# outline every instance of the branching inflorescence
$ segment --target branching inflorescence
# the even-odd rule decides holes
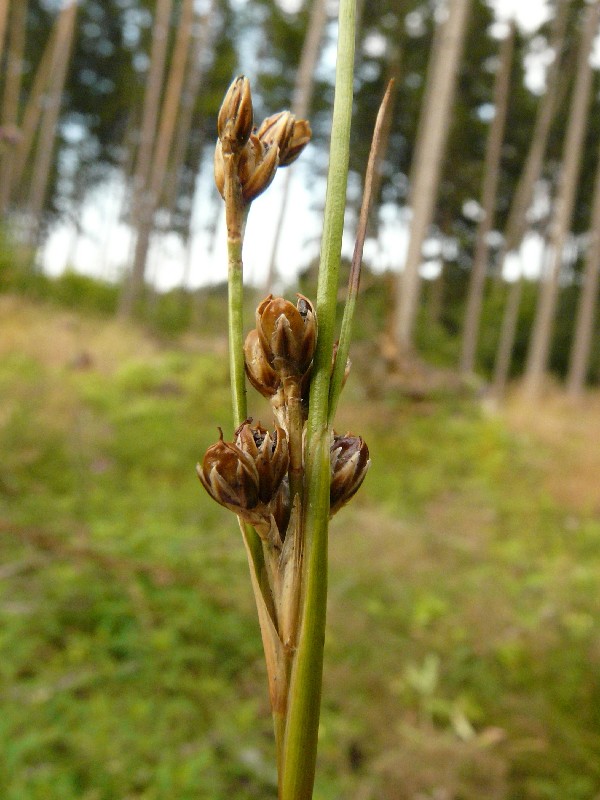
[[[249,81],[243,76],[236,78],[226,94],[218,119],[218,140],[215,153],[215,181],[226,207],[229,268],[229,337],[234,427],[233,441],[225,441],[221,428],[219,440],[208,449],[196,472],[211,497],[237,515],[248,557],[266,659],[277,749],[280,799],[297,800],[311,797],[318,721],[325,608],[326,565],[319,531],[327,532],[327,520],[352,498],[362,484],[370,463],[368,447],[360,436],[335,434],[331,419],[349,367],[347,340],[338,345],[320,340],[315,305],[307,298],[298,294],[296,303],[269,294],[256,308],[255,326],[244,339],[242,324],[242,244],[247,213],[252,200],[269,186],[277,169],[293,162],[311,139],[310,124],[285,111],[269,117],[255,129]],[[246,411],[246,379],[271,405],[274,421],[272,431],[253,422]],[[329,331],[336,312],[332,302],[324,306]],[[311,387],[317,373],[324,392]],[[315,399],[323,408],[315,415],[311,405]],[[353,268],[354,298],[359,278]],[[304,673],[317,665],[307,680]]]

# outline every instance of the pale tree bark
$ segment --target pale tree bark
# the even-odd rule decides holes
[[[3,55],[6,26],[8,16],[9,6],[9,0],[0,0],[0,63],[1,63]]]
[[[22,117],[20,128],[20,135],[15,147],[14,157],[4,183],[0,188],[0,213],[4,213],[9,203],[15,200],[14,193],[17,187],[21,186],[23,179],[24,171],[29,159],[34,139],[44,107],[45,99],[49,81],[56,70],[59,60],[59,47],[64,35],[60,31],[64,25],[66,17],[63,11],[58,17],[53,27],[37,67],[33,82]]]
[[[133,262],[130,276],[125,285],[121,300],[120,315],[129,316],[132,312],[135,304],[142,291],[147,258],[154,218],[167,168],[169,153],[171,149],[179,105],[180,101],[192,36],[193,0],[183,0],[181,7],[180,17],[173,49],[172,60],[161,108],[159,125],[152,157],[151,169],[146,190],[143,194],[143,201],[139,207],[136,243]]]
[[[314,89],[314,76],[320,52],[323,35],[327,21],[327,0],[312,0],[308,25],[301,54],[292,98],[291,111],[298,118],[306,118],[309,111]],[[276,277],[277,255],[290,192],[290,184],[293,173],[289,167],[284,172],[284,178],[278,210],[274,223],[275,233],[271,248],[267,273],[264,289],[268,292],[272,290]]]
[[[182,92],[178,118],[171,155],[163,193],[165,207],[171,211],[175,207],[180,180],[180,174],[187,153],[193,118],[194,107],[206,70],[206,53],[210,50],[215,33],[214,15],[216,0],[210,0],[209,4],[202,17],[195,22],[193,26],[189,60],[186,78]]]
[[[474,256],[470,279],[464,324],[460,362],[460,372],[464,375],[472,374],[474,369],[481,315],[484,287],[489,255],[489,235],[492,229],[495,212],[502,149],[509,92],[510,77],[516,24],[512,21],[507,35],[500,46],[499,63],[494,85],[494,115],[487,137],[481,198],[482,216],[477,228]]]
[[[155,10],[148,76],[144,96],[138,146],[135,161],[130,208],[130,224],[133,230],[137,230],[146,212],[149,179],[163,84],[169,37],[170,18],[172,11],[172,0],[157,0]],[[125,279],[120,300],[119,313],[124,316],[130,315],[135,301],[134,277],[131,273]]]
[[[600,0],[596,1],[585,10],[579,51],[576,77],[570,107],[569,120],[565,137],[563,161],[560,172],[553,216],[550,229],[549,256],[547,270],[541,277],[535,318],[527,358],[524,380],[524,392],[532,400],[536,400],[541,391],[548,360],[563,252],[571,222],[580,167],[583,138],[585,133],[591,97],[592,69],[590,62],[591,49],[600,21]]]
[[[410,354],[413,349],[413,334],[420,293],[420,278],[419,271],[422,255],[422,246],[433,216],[442,161],[448,135],[450,112],[463,45],[470,0],[449,0],[447,18],[436,34],[427,79],[430,90],[426,92],[420,115],[418,140],[415,152],[415,162],[411,169],[412,179],[409,199],[412,215],[408,250],[403,272],[398,276],[395,327],[395,340],[400,359]]]
[[[1,114],[1,124],[5,131],[17,133],[20,94],[22,83],[27,16],[28,0],[20,0],[12,4],[9,17],[8,41],[4,85]],[[4,206],[2,199],[10,179],[10,172],[13,156],[10,148],[6,148],[0,155],[0,207]]]
[[[534,190],[540,176],[552,121],[559,106],[559,94],[566,83],[559,80],[562,63],[562,52],[566,30],[570,0],[559,0],[551,32],[550,44],[555,56],[546,73],[546,90],[538,106],[529,150],[512,200],[505,232],[503,245],[498,258],[497,281],[501,280],[506,256],[520,247],[527,227],[527,214],[532,202]],[[495,362],[492,389],[493,395],[499,399],[504,395],[510,367],[517,328],[522,289],[521,275],[510,287],[505,305]]]
[[[596,171],[592,206],[584,272],[576,317],[575,330],[571,350],[567,382],[567,394],[574,400],[579,399],[583,393],[589,364],[597,301],[600,272],[600,149]]]
[[[77,0],[66,0],[61,9],[57,30],[57,60],[54,65],[55,69],[50,79],[46,104],[40,124],[38,143],[33,163],[31,180],[26,207],[32,221],[31,226],[30,239],[33,244],[37,241],[43,208],[48,185],[63,92],[68,70],[73,43],[77,8]]]

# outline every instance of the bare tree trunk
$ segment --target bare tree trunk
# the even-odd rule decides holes
[[[210,49],[215,32],[214,20],[215,0],[209,0],[208,8],[193,28],[197,27],[199,33],[193,37],[190,47],[190,55],[186,79],[181,98],[180,107],[168,173],[165,180],[164,199],[165,206],[171,211],[175,207],[180,180],[180,174],[187,152],[195,102],[206,70],[206,63],[205,54]]]
[[[50,81],[47,102],[41,122],[37,149],[32,169],[32,174],[27,205],[27,209],[32,219],[31,241],[35,243],[38,235],[49,178],[63,91],[67,75],[74,35],[77,6],[76,0],[67,0],[61,8],[57,31],[57,39],[56,52],[58,57]]]
[[[23,70],[23,61],[25,45],[28,0],[21,0],[12,4],[9,22],[8,46],[1,118],[3,129],[17,131],[19,104],[21,90]],[[0,156],[0,208],[6,205],[3,201],[5,189],[9,184],[13,153],[6,149]]]
[[[314,86],[314,75],[320,51],[320,47],[327,20],[327,5],[326,0],[312,0],[312,4],[306,33],[298,67],[291,107],[292,113],[299,118],[307,118],[312,98]],[[275,234],[271,249],[267,274],[265,284],[265,290],[270,292],[275,282],[277,254],[289,196],[291,178],[293,173],[287,167],[285,174],[277,216],[274,222]]]
[[[59,50],[58,45],[63,37],[59,32],[59,28],[64,24],[65,18],[64,14],[59,14],[48,39],[37,68],[32,86],[23,115],[20,130],[20,136],[16,144],[14,156],[6,181],[0,188],[0,213],[4,213],[9,203],[15,199],[13,195],[16,188],[22,184],[25,167],[29,159],[35,135],[44,106],[44,94],[47,90],[48,82],[56,70],[59,57]]]
[[[574,336],[572,344],[567,382],[567,393],[573,399],[579,399],[583,392],[589,363],[594,326],[600,273],[600,151],[599,149],[595,180],[593,200],[583,282],[581,287],[577,312]]]
[[[502,144],[505,126],[512,59],[516,26],[513,19],[508,33],[500,47],[499,64],[494,86],[494,105],[495,113],[488,132],[481,197],[482,217],[478,225],[473,263],[470,279],[462,342],[462,349],[460,361],[460,372],[464,375],[472,373],[474,368],[480,322],[484,288],[489,252],[488,238],[493,224],[500,167]]]
[[[138,147],[135,162],[130,209],[130,226],[135,229],[141,222],[147,202],[148,185],[161,98],[169,36],[169,26],[172,9],[172,0],[157,0],[153,27],[149,69],[143,105]],[[134,302],[132,283],[134,277],[130,275],[125,281],[120,300],[119,313],[124,316],[130,315]]]
[[[173,50],[172,61],[161,109],[159,129],[156,138],[147,190],[140,207],[134,258],[130,278],[126,284],[121,299],[120,313],[124,316],[130,315],[143,287],[146,263],[154,217],[167,167],[168,158],[172,143],[191,40],[194,0],[182,0],[181,14]]]
[[[520,248],[527,225],[527,212],[531,204],[535,186],[540,176],[552,121],[559,105],[558,101],[561,85],[559,78],[561,67],[561,54],[565,36],[570,0],[560,0],[551,32],[551,44],[554,54],[554,59],[547,71],[546,80],[546,90],[538,106],[530,148],[513,198],[505,231],[504,242],[498,258],[497,280],[501,279],[506,255]],[[495,361],[492,392],[499,399],[504,395],[510,367],[517,327],[519,307],[522,293],[521,276],[510,287],[504,311],[499,342]]]
[[[460,58],[462,51],[470,0],[449,0],[448,17],[436,34],[439,42],[434,42],[427,81],[432,90],[426,93],[420,114],[419,135],[415,153],[416,162],[411,169],[414,179],[411,183],[410,200],[412,219],[407,257],[403,272],[398,276],[395,329],[395,340],[400,358],[409,354],[413,348],[413,335],[420,290],[420,279],[419,270],[422,254],[422,246],[433,215],[441,166],[447,138],[449,113],[454,94]]]
[[[540,393],[547,364],[564,247],[571,222],[579,172],[583,139],[586,127],[591,96],[592,70],[590,62],[591,47],[600,21],[600,0],[596,0],[593,4],[587,7],[584,17],[575,84],[571,101],[569,120],[564,145],[564,152],[550,233],[548,272],[541,276],[537,309],[528,354],[524,380],[524,389],[529,399],[536,399]]]
[[[6,26],[8,16],[9,4],[9,0],[0,0],[0,64],[2,61],[3,53],[5,36]]]

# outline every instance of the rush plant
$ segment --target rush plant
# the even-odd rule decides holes
[[[225,202],[229,269],[229,337],[234,433],[231,441],[226,441],[221,430],[219,440],[209,448],[197,470],[202,485],[214,499],[237,515],[247,555],[265,654],[276,744],[280,800],[310,800],[313,791],[321,690],[327,590],[327,543],[329,519],[358,491],[370,464],[368,447],[360,436],[336,433],[333,428],[335,410],[349,368],[348,353],[379,132],[389,89],[379,114],[369,164],[346,305],[339,341],[334,343],[338,280],[348,167],[354,49],[355,0],[340,1],[337,67],[328,183],[316,304],[299,294],[296,303],[269,294],[256,309],[255,327],[244,337],[242,314],[243,281],[242,248],[247,215],[252,200],[269,186],[277,169],[293,163],[311,139],[310,124],[286,111],[271,116],[255,128],[250,85],[244,75],[235,79],[227,92],[218,117],[218,140],[215,153],[215,182]],[[270,402],[273,414],[273,429],[254,423],[247,413],[246,380]]]

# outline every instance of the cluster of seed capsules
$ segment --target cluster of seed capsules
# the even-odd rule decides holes
[[[254,126],[252,99],[249,81],[245,76],[240,76],[231,85],[222,105],[217,121],[218,137],[214,159],[214,172],[216,185],[224,200],[226,179],[225,157],[234,154],[239,160],[235,166],[243,203],[246,207],[271,184],[278,167],[287,167],[297,159],[310,140],[312,134],[309,121],[297,118],[290,111],[283,111],[266,118],[258,127]]]
[[[232,442],[224,441],[222,431],[219,441],[208,449],[197,471],[203,486],[215,500],[255,527],[262,539],[271,539],[276,532],[280,541],[284,542],[294,501],[290,487],[296,485],[291,474],[296,467],[294,455],[293,426],[299,423],[303,427],[308,415],[308,393],[317,333],[317,322],[313,304],[300,294],[296,305],[282,298],[269,295],[259,305],[256,312],[256,327],[247,336],[244,348],[246,373],[251,384],[264,396],[270,400],[276,423],[272,432],[248,419],[237,428]],[[350,434],[340,435],[333,433],[330,447],[330,515],[335,514],[356,493],[363,481],[370,463],[368,447],[362,438]],[[304,438],[300,430],[300,473],[302,473]]]

